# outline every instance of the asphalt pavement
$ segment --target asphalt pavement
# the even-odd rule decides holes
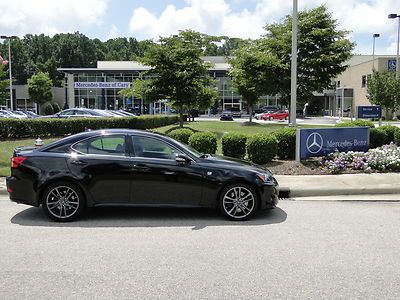
[[[260,214],[249,222],[233,222],[225,220],[213,210],[193,209],[155,209],[109,208],[92,210],[83,220],[66,224],[54,223],[45,218],[40,209],[12,203],[4,196],[0,196],[0,299],[238,299],[400,299],[400,254],[400,203],[305,201],[281,201],[278,208]]]

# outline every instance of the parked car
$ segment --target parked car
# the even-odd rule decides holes
[[[11,118],[11,117],[7,112],[6,110],[0,110],[0,118]]]
[[[191,206],[218,208],[225,217],[234,220],[244,220],[253,216],[258,210],[276,206],[278,199],[278,183],[269,170],[240,160],[202,154],[191,148],[164,135],[137,130],[119,129],[110,129],[84,132],[67,137],[37,149],[28,148],[16,149],[11,160],[11,175],[6,180],[8,192],[12,201],[35,206],[41,205],[47,216],[56,221],[71,221],[80,217],[87,207],[106,205],[118,205]]]
[[[59,112],[53,115],[47,116],[42,116],[40,117],[51,118],[70,118],[75,117],[73,118],[79,117],[83,118],[87,117],[91,118],[96,117],[109,117],[112,115],[105,113],[103,113],[104,111],[92,109],[80,108],[74,108],[72,109],[67,109]]]
[[[23,110],[25,111],[21,111],[26,115],[27,115],[28,118],[35,118],[39,117],[35,112],[28,110]]]
[[[263,107],[256,108],[253,112],[253,114],[257,114],[269,112],[275,112],[279,110],[279,107],[275,106],[261,106]]]
[[[28,117],[25,113],[21,111],[13,110],[14,111],[10,111],[15,115],[18,116],[18,117],[23,119],[24,118],[28,118]]]
[[[220,120],[222,121],[226,120],[231,121],[233,121],[233,116],[231,111],[224,111],[221,113]]]
[[[232,116],[235,118],[241,118],[241,111],[238,109],[232,109],[231,112],[232,112]]]
[[[272,113],[270,112],[263,114],[262,117],[263,120],[271,120],[271,121],[275,119],[281,120],[283,119],[287,120],[289,116],[289,112],[288,111],[280,110]]]
[[[25,116],[23,116],[19,114],[14,113],[13,111],[7,110],[0,110],[3,117],[7,118],[22,119],[27,117]]]

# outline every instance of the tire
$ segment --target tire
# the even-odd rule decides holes
[[[269,117],[269,120],[272,121],[275,119],[273,117]]]
[[[218,200],[219,209],[224,216],[231,220],[239,221],[243,221],[248,219],[252,217],[257,211],[259,206],[259,202],[257,194],[249,185],[240,183],[236,183],[228,186],[223,189]],[[234,196],[240,193],[241,195],[240,197]]]
[[[288,117],[285,117],[285,120],[288,120]]]
[[[42,200],[42,208],[46,215],[51,219],[58,222],[69,222],[75,220],[81,216],[85,209],[86,204],[84,196],[80,188],[69,182],[61,181],[52,184],[46,188],[43,193]]]

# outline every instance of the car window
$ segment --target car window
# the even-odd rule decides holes
[[[79,110],[75,110],[75,115],[82,115],[80,116],[84,115],[88,115],[88,113],[84,111]]]
[[[74,113],[74,111],[72,110],[65,110],[67,111],[63,111],[59,114],[62,115],[64,116],[65,115],[73,115]]]
[[[126,152],[125,149],[125,136],[102,136],[100,137],[96,137],[79,142],[72,146],[73,149],[82,153],[89,154],[109,155],[113,155],[124,156]]]
[[[132,136],[132,140],[134,151],[135,157],[155,158],[160,159],[168,159],[175,160],[176,154],[181,154],[181,152],[173,147],[164,142],[154,138],[141,136]]]

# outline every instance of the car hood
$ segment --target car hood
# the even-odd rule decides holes
[[[202,163],[214,165],[219,168],[223,168],[226,167],[232,169],[239,169],[263,173],[268,173],[266,174],[272,175],[271,171],[264,167],[247,161],[230,157],[215,155],[210,155],[205,158],[202,158]]]

